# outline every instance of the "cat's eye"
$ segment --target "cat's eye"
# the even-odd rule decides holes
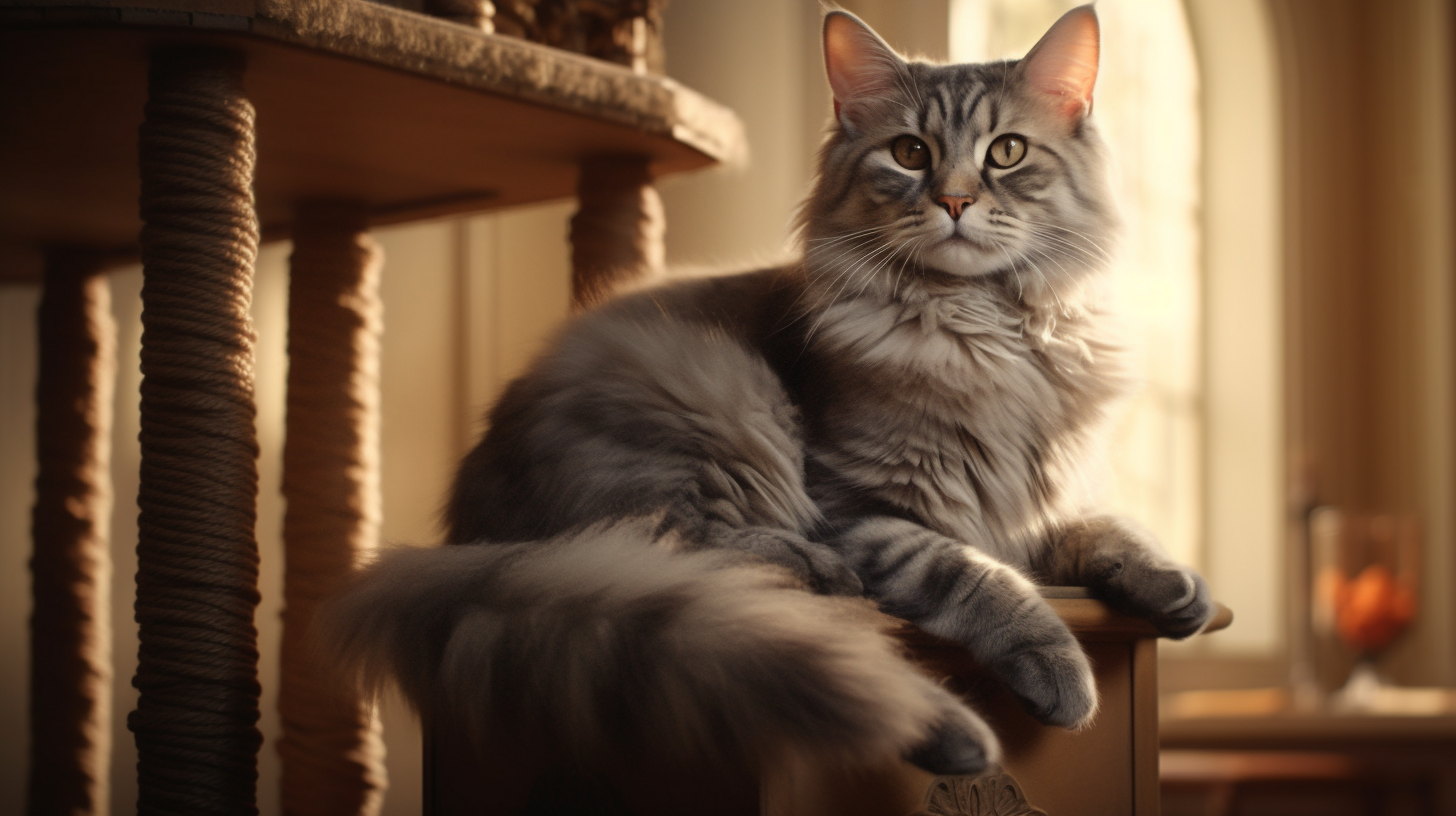
[[[986,162],[993,167],[1004,169],[1016,165],[1025,157],[1027,148],[1025,138],[1017,134],[1004,134],[993,141],[987,150]]]
[[[903,135],[896,138],[891,144],[891,153],[896,162],[906,169],[915,170],[921,170],[929,167],[931,160],[930,151],[924,141],[912,135]]]

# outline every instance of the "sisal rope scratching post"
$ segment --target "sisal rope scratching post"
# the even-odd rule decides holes
[[[370,704],[360,698],[351,679],[329,672],[309,631],[317,608],[377,545],[380,517],[379,458],[379,342],[383,310],[378,293],[382,254],[368,234],[362,206],[315,204],[301,209],[293,234],[289,312],[289,359],[286,441],[283,458],[285,581],[279,706],[284,732],[278,747],[282,758],[283,813],[313,816],[378,813],[386,783],[380,727]]]
[[[243,61],[238,54],[210,51],[161,51],[152,55],[145,119],[140,131],[142,300],[141,466],[136,618],[140,628],[139,663],[133,682],[141,694],[128,722],[138,745],[139,814],[255,814],[259,729],[256,629],[258,555],[254,531],[257,482],[253,387],[252,281],[258,234],[251,187],[255,155],[253,107],[242,93]]]
[[[597,157],[584,159],[578,183],[578,210],[571,220],[574,304],[579,308],[589,308],[610,296],[617,286],[635,278],[660,272],[664,265],[665,219],[661,199],[653,186],[647,159],[638,157]]]
[[[115,364],[115,325],[111,313],[109,284],[94,262],[72,253],[49,256],[38,314],[39,373],[36,391],[38,472],[32,522],[34,553],[31,560],[33,609],[31,619],[29,813],[33,816],[99,814],[107,813],[111,736],[110,731],[111,661],[109,524],[112,501],[110,474],[110,441]]]

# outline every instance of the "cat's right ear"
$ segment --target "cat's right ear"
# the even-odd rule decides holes
[[[1091,113],[1093,91],[1097,77],[1100,47],[1100,29],[1095,8],[1089,3],[1066,12],[1018,64],[1016,70],[1039,96],[1067,119],[1080,120]]]
[[[868,26],[852,14],[836,9],[825,16],[823,36],[827,77],[833,94],[836,118],[846,127],[853,127],[868,104],[898,93],[908,79],[905,61]]]

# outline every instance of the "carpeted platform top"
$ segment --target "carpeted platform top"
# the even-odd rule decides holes
[[[127,255],[138,231],[136,137],[145,98],[147,55],[153,48],[213,46],[242,51],[248,59],[247,92],[258,112],[257,202],[266,235],[284,236],[296,201],[309,198],[356,198],[368,202],[378,224],[494,208],[572,196],[581,157],[608,154],[647,156],[658,176],[734,160],[744,154],[742,127],[730,110],[666,78],[641,74],[614,64],[362,0],[72,0],[66,3],[0,0],[0,178],[0,279],[30,277],[38,246],[72,242]]]

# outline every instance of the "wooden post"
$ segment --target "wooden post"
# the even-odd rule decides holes
[[[1157,641],[1149,637],[1132,641],[1129,645],[1131,651],[1133,759],[1134,795],[1134,816],[1158,816],[1161,811],[1161,794],[1159,774],[1159,708],[1157,658]]]
[[[381,729],[371,703],[361,698],[351,679],[334,673],[319,657],[319,644],[310,630],[317,608],[377,545],[380,521],[379,452],[379,340],[382,324],[379,282],[382,254],[368,233],[363,205],[320,203],[302,206],[295,223],[289,302],[287,430],[283,462],[285,576],[278,707],[283,727],[281,742],[283,811],[291,816],[368,816],[380,810],[386,785]]]
[[[38,317],[39,374],[36,391],[37,476],[33,526],[30,692],[30,757],[28,811],[32,816],[102,814],[108,811],[111,735],[110,515],[111,511],[110,442],[115,363],[115,326],[110,309],[110,285],[93,259],[73,254],[49,255]]]
[[[661,199],[653,186],[648,161],[641,157],[596,157],[583,161],[578,185],[579,210],[572,218],[570,235],[573,249],[573,299],[577,308],[589,308],[607,298],[622,284],[636,278],[660,273],[663,268],[665,223]]]

